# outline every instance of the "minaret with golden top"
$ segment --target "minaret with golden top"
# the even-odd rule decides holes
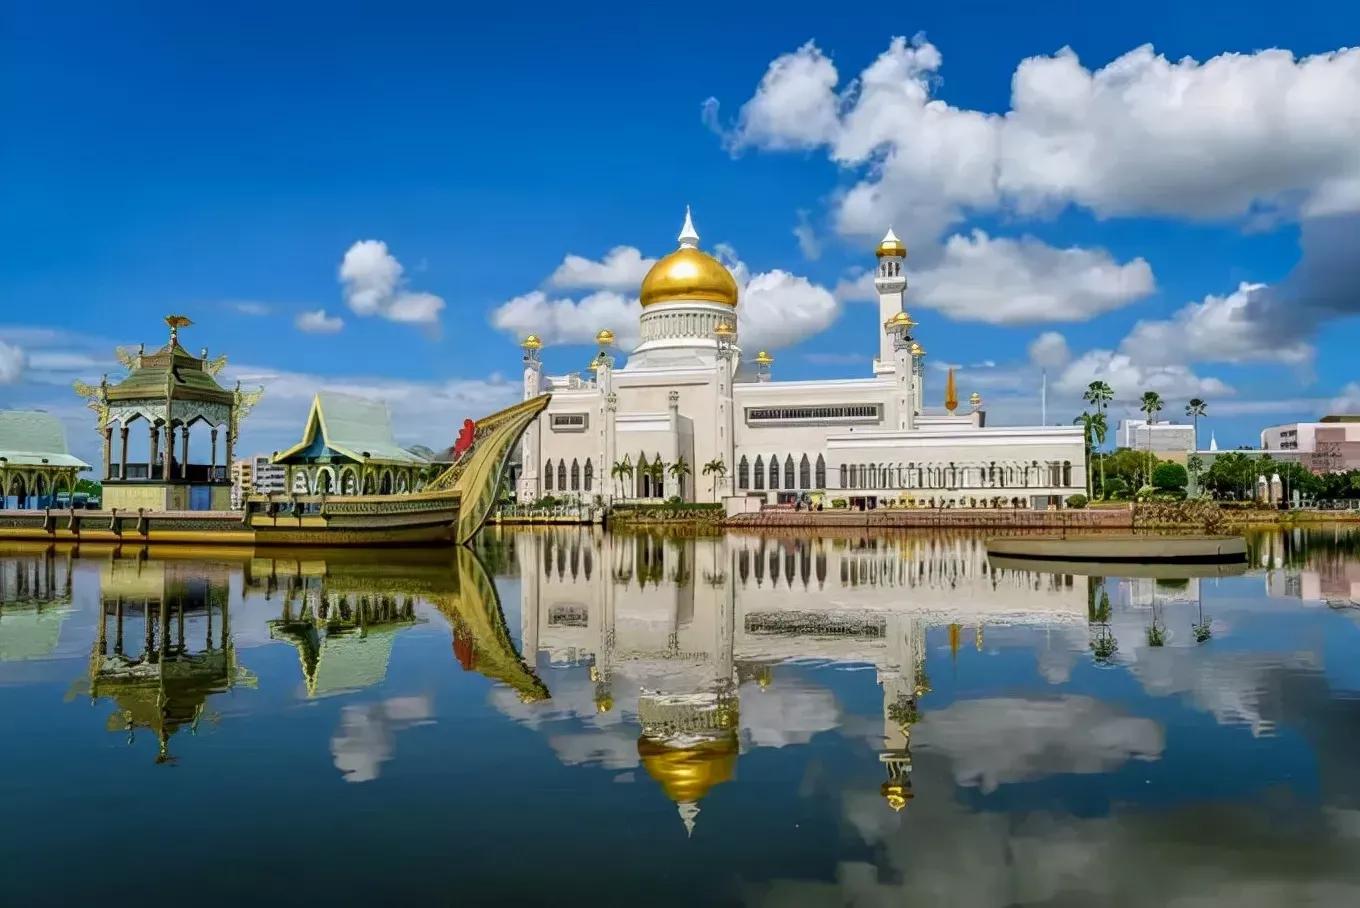
[[[907,252],[906,247],[890,227],[874,251],[878,262],[874,282],[879,299],[879,324],[886,324],[905,309],[905,294],[907,282],[903,269]],[[887,331],[880,336],[880,352],[874,364],[875,375],[881,375],[894,371],[893,338]]]

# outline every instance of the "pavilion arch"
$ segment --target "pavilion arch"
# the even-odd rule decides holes
[[[409,491],[409,475],[407,471],[403,471],[397,475],[396,484],[396,493],[403,494]]]
[[[348,496],[357,495],[359,490],[359,482],[357,470],[353,467],[346,467],[341,471],[340,478],[340,494]]]
[[[295,494],[310,494],[311,488],[310,478],[304,470],[299,469],[294,473],[291,491]]]
[[[389,467],[384,467],[381,472],[379,482],[379,494],[386,495],[392,494],[394,486],[393,470]]]
[[[365,469],[363,473],[362,482],[362,494],[369,495],[375,494],[376,486],[376,482],[375,477],[372,471]]]
[[[335,494],[337,487],[336,478],[333,468],[326,466],[322,466],[316,472],[314,479],[314,493],[322,495],[330,495]]]

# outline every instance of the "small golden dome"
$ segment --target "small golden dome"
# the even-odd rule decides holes
[[[606,328],[599,331],[596,336],[596,343],[603,347],[612,346],[615,342],[615,334],[609,329]]]
[[[766,351],[762,350],[757,353],[754,361],[759,365],[764,366],[768,366],[772,364],[774,360],[772,356]]]
[[[971,392],[969,399],[969,404],[975,407],[979,405],[982,400],[981,395],[977,392]]]
[[[698,248],[698,237],[687,207],[684,225],[678,237],[679,248],[655,263],[644,278],[641,286],[640,299],[643,307],[670,301],[700,301],[713,302],[735,307],[738,299],[738,290],[734,278],[725,266]]]
[[[638,753],[647,772],[660,786],[668,798],[677,803],[691,803],[699,801],[715,786],[731,780],[736,766],[738,747],[735,735],[729,735],[715,740],[704,741],[689,747],[672,748],[657,740],[644,736],[638,740]]]
[[[736,332],[735,327],[731,322],[723,321],[718,324],[714,330],[715,335],[721,338],[729,338],[735,336]]]
[[[911,355],[918,357],[926,355],[925,349],[917,342],[913,342],[910,348]]]
[[[536,350],[542,348],[542,343],[539,337],[535,334],[530,334],[521,343],[522,348],[529,350]]]
[[[894,811],[901,811],[915,795],[910,787],[902,781],[894,780],[884,781],[880,789],[880,793]]]
[[[889,329],[897,328],[901,327],[908,331],[918,324],[904,311],[900,311],[885,322],[885,327]]]
[[[877,258],[890,257],[906,257],[907,250],[904,244],[895,234],[890,227],[876,249]]]

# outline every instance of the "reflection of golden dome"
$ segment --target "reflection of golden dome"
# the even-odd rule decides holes
[[[643,279],[640,295],[642,307],[673,301],[708,301],[736,307],[738,296],[736,282],[728,269],[715,259],[698,248],[699,239],[687,207],[685,221],[678,239],[680,248],[656,262]]]
[[[669,747],[661,741],[644,736],[638,740],[638,753],[647,772],[661,787],[668,798],[677,803],[691,803],[699,801],[715,786],[731,780],[736,766],[738,747],[735,735],[727,735],[717,739],[708,740],[686,747]]]
[[[905,245],[895,234],[890,227],[875,251],[878,258],[889,257],[904,257],[908,254]]]
[[[641,302],[644,307],[659,303],[682,300],[695,300],[713,302],[736,307],[738,295],[736,282],[727,268],[711,256],[695,247],[683,247],[661,259],[649,270],[641,285]]]
[[[615,335],[611,330],[606,328],[599,331],[596,336],[596,342],[601,346],[607,347],[613,345],[615,341]]]
[[[881,785],[880,793],[891,808],[895,811],[901,811],[914,796],[910,786],[900,780],[888,780]]]
[[[536,350],[542,348],[542,343],[539,337],[535,334],[529,334],[522,342],[521,346],[527,350]]]

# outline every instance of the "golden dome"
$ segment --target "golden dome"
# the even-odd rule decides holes
[[[698,238],[687,207],[684,225],[678,239],[681,247],[655,263],[644,278],[641,286],[640,299],[643,307],[664,302],[690,300],[713,302],[736,307],[738,292],[735,280],[727,268],[714,258],[698,248]]]
[[[721,338],[735,337],[736,331],[735,327],[731,322],[723,321],[718,324],[714,330],[715,335]]]
[[[917,324],[905,311],[900,311],[885,322],[885,327],[891,329],[901,327],[908,331]]]
[[[657,740],[644,736],[638,740],[638,753],[647,772],[660,786],[668,798],[677,803],[691,803],[699,801],[715,786],[731,780],[735,771],[738,748],[735,734],[714,740],[707,740],[689,747],[672,748]]]
[[[918,342],[913,342],[910,349],[911,355],[919,357],[925,355],[926,351]]]
[[[876,249],[877,258],[890,257],[906,257],[907,251],[905,245],[895,234],[890,227]]]
[[[596,342],[601,346],[612,346],[615,341],[615,335],[611,330],[606,328],[599,331],[596,336]]]
[[[772,364],[774,360],[772,356],[766,351],[762,350],[757,353],[754,361],[759,365],[764,366],[768,366]]]
[[[641,285],[641,303],[645,307],[659,303],[681,300],[697,300],[717,303],[736,307],[738,292],[735,280],[727,268],[711,256],[696,248],[683,247],[661,259],[649,270]]]
[[[542,348],[542,343],[539,337],[535,334],[530,334],[522,341],[521,346],[527,350],[536,350]]]
[[[980,405],[982,400],[981,395],[977,392],[972,392],[969,398],[969,402],[974,408]]]
[[[890,780],[884,782],[879,791],[893,811],[901,811],[914,796],[914,794],[908,785],[901,781]]]

